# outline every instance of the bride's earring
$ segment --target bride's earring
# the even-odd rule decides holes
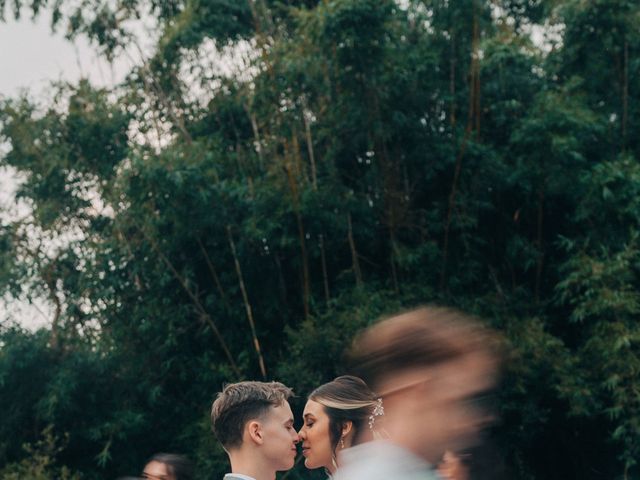
[[[344,441],[344,437],[341,437],[340,442],[341,449],[344,449],[345,448]]]

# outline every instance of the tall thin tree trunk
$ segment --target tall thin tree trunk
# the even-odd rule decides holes
[[[57,258],[47,266],[44,276],[45,283],[49,291],[49,298],[55,307],[53,317],[51,320],[51,324],[49,340],[50,347],[54,350],[56,350],[60,347],[59,336],[59,325],[62,312],[62,303],[57,294],[57,281],[53,274],[53,271]]]
[[[446,284],[451,222],[455,208],[455,203],[462,164],[462,160],[466,151],[468,142],[475,128],[476,130],[480,128],[479,99],[480,90],[479,75],[479,28],[477,7],[474,1],[472,47],[470,67],[469,102],[469,107],[465,131],[456,160],[453,178],[449,197],[447,213],[443,237],[443,246],[442,265],[440,283],[440,289],[444,289]]]
[[[283,274],[281,261],[279,255],[274,251],[273,256],[274,260],[278,269],[278,277],[280,289],[282,304],[288,308],[288,303],[286,283]]]
[[[306,247],[306,243],[304,227],[302,216],[300,210],[298,189],[296,179],[295,179],[289,163],[287,163],[285,168],[292,196],[298,229],[300,246],[302,261],[303,299],[303,305],[305,318],[308,318],[310,311],[309,307],[310,291],[310,280],[308,258]]]
[[[228,241],[231,249],[240,288],[248,320],[250,325],[254,348],[258,356],[260,369],[263,377],[266,379],[266,368],[255,326],[255,323],[251,306],[246,289],[242,272],[238,258],[235,243],[232,235],[230,226],[228,224],[226,227]]]
[[[302,117],[304,122],[305,132],[305,137],[308,151],[311,173],[311,181],[313,190],[318,191],[317,171],[316,168],[315,156],[311,131],[310,120],[307,114],[308,110],[305,99],[302,96],[302,107],[303,105]],[[328,277],[328,273],[326,261],[326,255],[324,243],[324,236],[321,232],[319,236],[319,245],[321,256],[321,263],[323,278],[323,283],[325,296],[325,300],[328,306],[330,298],[330,294]]]
[[[173,107],[166,94],[154,77],[146,61],[144,61],[141,70],[142,71],[141,78],[143,82],[143,88],[146,94],[151,98],[155,93],[155,97],[165,108],[168,115],[174,122],[187,145],[191,146],[193,141],[191,136],[187,130],[183,118],[175,112]],[[159,146],[161,142],[161,132],[155,110],[153,110],[151,116],[155,125]],[[134,39],[132,44],[137,50],[141,59],[145,58],[143,50],[139,43]],[[131,55],[127,56],[131,59]]]
[[[309,177],[306,169],[303,163],[300,145],[298,140],[297,129],[294,123],[292,135],[292,142],[293,156],[295,160],[296,172],[296,178],[304,178],[307,183],[312,183],[312,181]]]
[[[395,256],[396,252],[395,244],[396,232],[398,225],[404,214],[404,209],[401,203],[402,196],[397,163],[393,162],[390,157],[385,139],[372,128],[373,119],[369,118],[371,134],[373,138],[375,156],[379,159],[378,163],[382,172],[386,219],[391,244],[389,251],[389,263],[395,291],[399,291],[398,279]],[[377,93],[374,89],[371,93],[373,101],[375,115],[379,121],[383,121],[380,105],[379,98]]]
[[[394,290],[396,293],[399,292],[399,288],[398,277],[395,259],[396,240],[395,238],[394,229],[389,229],[389,233],[390,249],[391,251],[389,260],[392,274],[392,278],[394,286]]]
[[[624,48],[623,72],[622,109],[622,149],[625,150],[627,142],[628,105],[629,93],[629,49],[628,40],[625,39]]]
[[[321,233],[319,236],[319,243],[321,255],[321,261],[323,277],[323,282],[325,297],[326,304],[329,305],[330,298],[330,294],[328,277],[328,273],[326,261],[326,257],[324,245],[324,237]]]
[[[161,250],[153,238],[145,234],[144,230],[139,228],[144,238],[148,241],[152,248],[170,270],[175,278],[179,283],[192,301],[201,318],[210,326],[224,353],[232,369],[238,378],[242,378],[241,372],[234,360],[228,347],[222,335],[217,326],[204,307],[201,303],[197,295],[192,292],[187,283],[186,279],[183,278],[172,263]]]
[[[250,120],[254,136],[255,148],[258,154],[259,161],[261,170],[264,170],[264,162],[263,151],[260,133],[255,115],[250,109],[249,106],[245,105],[245,109]]]
[[[255,195],[253,180],[252,176],[250,172],[251,168],[250,164],[246,167],[248,171],[245,172],[245,169],[241,167],[244,162],[246,164],[250,162],[246,162],[243,150],[241,143],[238,140],[236,143],[236,154],[238,159],[239,169],[246,176],[249,195],[249,197],[252,201],[254,199]]]
[[[462,161],[471,131],[468,125],[460,149],[460,150],[457,156],[451,190],[449,196],[447,214],[445,225],[443,241],[443,250],[442,267],[440,283],[440,289],[444,289],[447,276],[447,266],[449,246],[449,240],[450,230],[455,204],[458,183],[461,171]]]
[[[164,106],[170,118],[171,118],[181,134],[184,141],[191,147],[193,140],[190,134],[187,130],[182,116],[175,112],[174,108],[163,89],[153,76],[149,67],[145,64],[143,67],[142,81],[145,86],[145,91],[149,94],[153,91],[156,97]],[[147,78],[147,74],[151,79]]]
[[[230,310],[230,305],[227,298],[214,265],[204,246],[198,237],[196,240],[203,255],[209,271],[212,278],[213,279],[219,294],[224,303],[226,308]]]
[[[352,266],[354,273],[356,281],[356,286],[361,286],[363,282],[362,279],[362,275],[359,262],[358,254],[357,252],[353,234],[352,219],[351,214],[349,211],[347,215],[348,229],[348,238],[352,259]]]
[[[311,175],[312,183],[314,190],[318,190],[317,178],[317,174],[313,144],[310,122],[307,116],[307,112],[306,103],[303,99],[303,109],[302,116],[304,123],[306,140],[310,164],[311,171]]]
[[[456,101],[455,97],[456,93],[456,62],[455,39],[455,33],[453,27],[452,29],[450,45],[450,67],[449,90],[451,100],[450,101],[450,110],[449,117],[450,125],[453,129],[456,124]]]
[[[472,97],[473,101],[474,123],[475,134],[477,138],[480,133],[480,125],[481,113],[480,102],[481,98],[480,81],[480,67],[479,60],[480,40],[479,23],[477,10],[474,15],[473,32],[473,60],[472,64],[473,70],[472,74],[473,84],[472,83],[473,93]]]
[[[538,257],[536,267],[535,290],[535,300],[537,304],[540,299],[540,294],[542,274],[544,265],[543,230],[544,201],[545,197],[544,186],[544,182],[538,191],[537,220],[537,236],[536,241],[538,249]]]

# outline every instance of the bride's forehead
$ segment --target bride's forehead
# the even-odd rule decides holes
[[[306,404],[303,412],[303,416],[308,415],[312,415],[316,417],[322,416],[325,412],[324,411],[324,407],[319,403],[315,401],[310,399]]]

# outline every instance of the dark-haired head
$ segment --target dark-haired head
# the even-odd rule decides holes
[[[353,376],[345,375],[337,378],[317,388],[309,395],[309,399],[322,405],[330,420],[330,434],[331,444],[334,452],[340,442],[344,423],[352,422],[353,439],[352,444],[360,443],[367,432],[369,419],[377,402],[377,398],[362,379]]]
[[[152,456],[147,462],[143,474],[143,478],[155,478],[151,474],[151,468],[158,466],[164,466],[167,474],[171,480],[192,480],[194,477],[193,468],[191,463],[185,456],[176,454],[166,453],[159,453]]]
[[[372,431],[369,426],[370,418],[377,404],[377,397],[360,378],[352,376],[341,376],[317,388],[309,395],[304,414],[304,424],[299,433],[302,443],[306,466],[311,469],[323,467],[332,472],[336,469],[336,454],[340,450],[371,439]]]

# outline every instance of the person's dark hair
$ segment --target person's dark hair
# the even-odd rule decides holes
[[[147,464],[153,461],[165,464],[169,473],[175,477],[175,480],[192,480],[194,477],[193,467],[188,458],[182,455],[166,453],[158,453],[149,458],[146,464]]]
[[[363,379],[374,390],[379,389],[380,384],[398,373],[409,369],[433,366],[463,357],[473,353],[485,353],[491,356],[497,356],[499,347],[496,337],[485,329],[473,318],[457,310],[437,307],[423,307],[384,320],[367,329],[357,337],[348,356],[348,360],[352,371]]]
[[[348,421],[352,422],[354,433],[354,444],[358,443],[364,430],[369,428],[369,419],[377,403],[377,398],[362,379],[354,376],[347,375],[338,377],[332,381],[322,385],[313,391],[308,398],[322,405],[329,419],[329,431],[331,447],[334,454],[341,438],[343,425]]]
[[[211,412],[212,428],[216,436],[226,450],[241,446],[243,430],[248,421],[260,418],[266,414],[270,408],[282,405],[292,394],[292,390],[279,382],[270,382],[247,381],[226,385],[213,403]]]

